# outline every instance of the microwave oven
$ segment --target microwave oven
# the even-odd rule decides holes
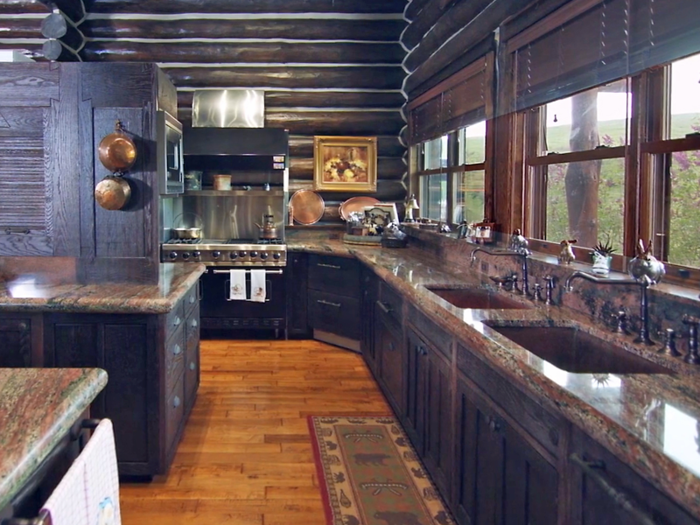
[[[180,194],[184,192],[183,145],[183,131],[181,123],[174,117],[163,110],[159,110],[156,117],[157,125],[157,170],[160,194]]]

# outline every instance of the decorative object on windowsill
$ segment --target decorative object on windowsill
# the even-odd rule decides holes
[[[509,248],[510,250],[522,255],[531,255],[529,248],[529,243],[527,239],[523,236],[520,229],[513,230],[514,231],[509,244]]]
[[[407,244],[407,234],[401,230],[399,223],[392,222],[385,227],[382,236],[381,243],[384,248],[404,248]]]
[[[652,253],[652,244],[650,239],[646,247],[640,238],[637,247],[637,255],[629,262],[628,271],[633,278],[638,281],[646,281],[650,284],[658,284],[665,274],[665,269],[664,264],[656,259]]]
[[[438,225],[438,231],[441,233],[451,233],[451,229],[449,225],[447,223],[443,222],[439,222]]]
[[[605,241],[600,241],[593,247],[592,258],[593,261],[592,272],[599,275],[608,275],[610,271],[612,259],[612,255],[615,251],[611,244],[609,235]]]
[[[413,210],[420,210],[419,206],[414,194],[411,194],[405,203],[405,211],[404,222],[411,223],[415,221],[413,214]]]
[[[421,229],[437,229],[438,225],[438,222],[432,219],[428,218],[418,218],[416,221]]]
[[[573,244],[577,243],[577,239],[567,240],[565,239],[560,242],[561,250],[558,256],[558,260],[559,264],[564,264],[568,265],[572,263],[575,259],[575,257],[572,246]]]
[[[479,244],[489,244],[494,242],[495,223],[489,222],[486,217],[482,222],[474,223],[468,225],[468,234],[472,242]],[[527,240],[525,240],[525,246],[527,246]]]

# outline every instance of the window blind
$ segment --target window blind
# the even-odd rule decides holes
[[[409,135],[411,144],[433,138],[486,118],[486,91],[491,88],[488,80],[491,61],[489,54],[474,62],[451,77],[447,79],[425,94],[409,102],[407,106],[409,113]]]

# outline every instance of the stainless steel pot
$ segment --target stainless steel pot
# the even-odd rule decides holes
[[[202,228],[196,227],[191,227],[189,228],[171,228],[172,234],[174,238],[179,239],[202,239]]]

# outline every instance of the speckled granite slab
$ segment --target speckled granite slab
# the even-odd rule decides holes
[[[18,369],[0,368],[0,509],[6,506],[23,486],[31,475],[81,415],[107,383],[107,373],[100,369]]]
[[[133,313],[158,314],[170,312],[175,305],[196,282],[206,269],[202,264],[174,264],[164,265],[158,284],[132,284],[124,283],[80,284],[62,281],[57,282],[41,278],[41,275],[30,272],[5,276],[6,280],[0,284],[0,311],[19,311],[38,312],[47,311],[97,313]]]
[[[700,368],[656,352],[659,347],[648,349],[632,344],[633,337],[602,330],[591,325],[590,319],[568,308],[533,303],[507,292],[499,292],[510,298],[527,302],[533,308],[480,310],[457,308],[428,290],[427,286],[454,287],[491,287],[493,283],[488,278],[465,265],[447,265],[430,253],[413,248],[393,249],[354,247],[336,240],[296,239],[287,246],[289,250],[355,257],[373,269],[378,276],[400,291],[408,301],[446,330],[452,332],[460,343],[550,409],[563,415],[598,441],[651,482],[695,515],[700,515]],[[488,325],[575,326],[668,368],[671,374],[587,374],[566,372],[514,343]]]

